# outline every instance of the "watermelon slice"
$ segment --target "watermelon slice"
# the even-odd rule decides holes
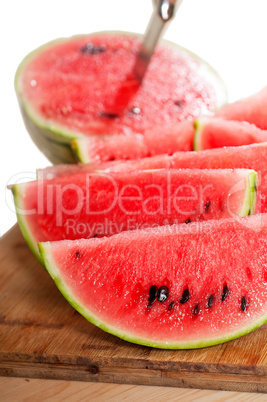
[[[128,341],[153,347],[175,349],[204,347],[224,342],[241,336],[267,322],[267,215],[256,215],[252,217],[220,220],[184,225],[175,225],[138,231],[124,232],[108,238],[40,243],[39,248],[46,268],[59,289],[72,306],[87,319],[102,329]]]
[[[222,147],[248,145],[253,143],[266,142],[267,140],[267,130],[261,130],[253,124],[245,122],[226,120],[219,118],[213,118],[209,119],[200,119],[195,121],[194,150],[202,150]]]
[[[232,120],[245,121],[255,125],[263,130],[267,130],[267,117],[266,113],[267,105],[267,87],[264,87],[261,91],[246,98],[242,99],[230,104],[223,106],[217,115],[225,119]]]
[[[201,115],[212,115],[226,100],[225,88],[215,71],[205,62],[193,54],[178,46],[165,42],[157,47],[144,80],[140,86],[132,73],[134,63],[141,41],[141,37],[133,34],[107,32],[62,39],[47,44],[36,50],[24,59],[18,69],[15,80],[15,86],[23,117],[27,128],[35,142],[51,161],[65,160],[74,161],[70,143],[73,139],[86,138],[91,135],[101,135],[120,134],[129,136],[133,134],[143,134],[146,130],[171,124]]]
[[[114,135],[110,136],[93,136],[80,138],[71,142],[73,149],[76,154],[79,161],[85,163],[100,161],[124,160],[131,159],[138,159],[166,153],[171,154],[178,151],[192,151],[195,131],[194,122],[191,120],[187,120],[165,127],[160,127],[145,131],[144,135],[136,134],[129,136]]]
[[[267,143],[261,143],[244,146],[213,149],[195,152],[177,152],[171,156],[165,155],[158,155],[153,157],[130,161],[113,162],[70,165],[60,165],[43,169],[38,169],[37,174],[38,178],[50,179],[55,177],[59,177],[79,172],[92,172],[100,170],[104,170],[107,172],[130,171],[135,170],[158,169],[162,168],[171,169],[235,169],[239,168],[252,169],[258,172],[259,180],[259,193],[256,211],[267,213],[267,167],[266,163],[267,157]]]
[[[38,256],[37,242],[67,239],[74,239],[107,236],[123,231],[153,226],[216,219],[232,216],[242,216],[253,214],[255,209],[257,186],[257,175],[255,171],[243,169],[235,170],[165,170],[159,170],[113,173],[81,173],[46,181],[39,180],[13,186],[13,191],[18,219],[22,232],[32,251]]]
[[[178,151],[185,151],[200,150],[230,146],[238,146],[267,141],[267,130],[261,130],[253,124],[243,122],[227,120],[217,117],[210,118],[201,118],[194,121],[187,120],[170,126],[149,130],[145,132],[143,136],[137,135],[129,137],[115,136],[117,135],[98,137],[94,136],[73,140],[72,145],[79,160],[84,163],[90,163],[100,161],[111,161],[115,159],[122,160],[143,158],[166,153],[171,155]]]

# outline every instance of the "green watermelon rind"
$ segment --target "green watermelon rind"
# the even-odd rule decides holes
[[[201,144],[202,132],[203,128],[205,125],[205,118],[200,118],[202,119],[196,119],[194,122],[194,130],[193,147],[193,151],[201,151],[202,149]]]
[[[246,189],[243,206],[242,207],[238,215],[238,216],[242,217],[250,215],[254,215],[256,207],[257,196],[258,182],[258,176],[256,171],[252,170],[251,171],[246,178]]]
[[[71,146],[76,158],[78,162],[85,163],[91,163],[96,161],[92,160],[91,160],[87,152],[87,139],[83,138],[79,138],[71,141]]]
[[[38,247],[31,230],[24,215],[20,213],[20,210],[24,210],[23,200],[24,198],[24,186],[20,184],[19,189],[19,191],[17,185],[12,186],[11,189],[13,195],[16,212],[17,218],[18,223],[23,236],[30,249],[38,260],[42,262]]]
[[[70,145],[71,141],[76,139],[83,138],[84,134],[79,132],[74,132],[67,129],[56,124],[52,124],[45,120],[40,114],[36,113],[28,102],[24,98],[20,85],[20,77],[23,70],[34,57],[44,50],[54,45],[77,38],[93,36],[104,34],[120,35],[142,37],[142,35],[129,32],[103,31],[93,33],[89,35],[78,35],[68,38],[60,38],[49,42],[39,47],[30,53],[23,59],[18,68],[15,77],[15,89],[25,125],[32,139],[39,148],[48,158],[53,163],[60,163],[57,161],[64,161],[70,163],[76,162],[76,158],[73,153],[73,149]],[[200,63],[203,70],[203,75],[207,77],[208,81],[212,83],[217,97],[217,107],[215,112],[220,109],[227,100],[227,93],[225,85],[216,70],[205,61],[192,52],[174,43],[164,40],[162,43],[179,49],[192,57]],[[61,160],[61,151],[55,152],[56,155],[51,154],[50,146],[40,144],[39,137],[52,140],[58,145],[63,144],[69,149],[62,149],[63,155]],[[90,132],[86,135],[90,136]]]
[[[36,124],[34,124],[33,120],[28,119],[25,113],[25,109],[21,108],[21,113],[28,131],[31,138],[34,143],[53,164],[66,163],[66,164],[73,163],[77,160],[70,147],[68,143],[58,142],[49,136],[43,135],[40,133],[46,130],[40,127],[38,130]]]
[[[86,307],[73,293],[66,283],[62,278],[51,253],[50,248],[50,242],[38,243],[40,254],[45,268],[54,281],[57,287],[62,294],[72,307],[76,310],[85,318],[90,322],[101,329],[126,341],[150,347],[162,349],[194,349],[212,346],[219,344],[241,337],[258,328],[267,322],[267,314],[249,325],[245,327],[223,336],[214,338],[181,342],[171,342],[159,340],[160,341],[153,341],[149,339],[136,336],[134,334],[126,333],[121,330],[114,327],[101,320]]]

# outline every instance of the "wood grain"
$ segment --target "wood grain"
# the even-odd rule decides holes
[[[242,402],[257,401],[262,402],[266,401],[266,394],[254,394],[242,392],[219,391],[192,389],[163,387],[147,386],[126,385],[95,383],[84,383],[72,381],[48,380],[43,380],[24,378],[6,378],[2,377],[0,380],[0,400],[7,402],[26,401],[50,401],[54,402],[61,401],[69,401],[73,402],[88,401],[112,401],[116,402],[124,400],[131,401],[147,401],[151,402],[162,401],[166,401],[170,402],[175,401],[189,402],[193,401],[204,402],[211,402],[218,401],[222,402],[232,400],[236,402]]]
[[[16,226],[1,239],[0,254],[0,375],[5,376],[72,380],[132,384],[153,385],[256,392],[267,392],[267,325],[244,337],[224,344],[199,350],[170,351],[153,349],[128,343],[106,333],[90,324],[71,307],[59,292],[49,275],[31,253],[20,233],[19,228]]]

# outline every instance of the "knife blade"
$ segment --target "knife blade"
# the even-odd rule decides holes
[[[153,54],[155,48],[159,40],[162,35],[168,24],[175,15],[183,0],[153,0],[153,6],[154,6],[152,15],[146,30],[143,42],[137,56],[134,68],[134,74],[140,84],[143,79]]]

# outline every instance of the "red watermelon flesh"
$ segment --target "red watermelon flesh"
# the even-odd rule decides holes
[[[192,117],[213,114],[219,102],[211,77],[216,75],[204,62],[181,48],[162,44],[157,47],[141,87],[132,74],[135,59],[141,43],[141,37],[119,33],[100,33],[55,41],[35,51],[23,61],[17,73],[16,88],[18,95],[37,120],[48,126],[55,126],[59,131],[76,134],[127,134],[136,133],[143,134],[146,129],[166,125]]]
[[[154,347],[165,348],[192,348],[208,346],[226,341],[241,336],[265,323],[267,319],[267,218],[265,214],[246,218],[218,220],[187,225],[174,225],[140,231],[124,232],[108,238],[47,243],[40,244],[40,251],[46,268],[65,297],[83,316],[102,329],[129,341]]]
[[[200,119],[195,122],[196,131],[194,137],[194,151],[203,150],[207,149],[234,146],[248,145],[253,143],[266,142],[267,140],[267,130],[261,130],[253,124],[248,123],[244,121],[238,121],[226,120],[214,117],[209,119]]]
[[[78,158],[81,162],[86,163],[97,161],[102,162],[116,160],[138,159],[164,153],[172,154],[178,151],[193,151],[193,142],[195,130],[193,120],[186,120],[170,126],[160,127],[145,131],[144,135],[136,134],[129,136],[114,135],[110,136],[92,136],[82,138],[72,141],[72,146]]]
[[[266,112],[267,108],[267,87],[264,87],[261,91],[246,98],[241,99],[233,103],[228,104],[222,107],[216,115],[228,120],[232,120],[245,121],[255,125],[263,130],[267,130],[267,116]]]
[[[163,170],[109,173],[81,173],[45,181],[40,180],[14,186],[13,191],[18,219],[21,229],[30,246],[37,255],[37,242],[105,236],[109,236],[122,231],[153,226],[224,218],[231,216],[242,216],[254,213],[257,187],[257,174],[252,170],[241,169],[235,170],[200,170],[196,169],[180,170]]]
[[[267,212],[267,143],[261,143],[244,146],[212,149],[195,152],[177,152],[171,156],[165,155],[159,155],[138,160],[131,161],[127,161],[72,165],[60,165],[43,169],[39,169],[38,174],[38,178],[49,178],[58,177],[81,171],[85,172],[89,172],[105,170],[111,172],[153,169],[159,169],[163,168],[170,169],[235,169],[239,168],[252,169],[258,172],[259,184],[259,195],[257,201],[256,212]]]
[[[171,155],[178,151],[185,151],[200,150],[230,146],[238,146],[267,141],[267,130],[262,130],[250,123],[231,120],[227,120],[217,117],[204,118],[193,121],[185,121],[177,123],[174,125],[146,131],[143,136],[137,135],[129,137],[111,136],[102,138],[96,136],[73,141],[73,146],[80,161],[86,163],[98,161],[110,161],[116,159],[137,159],[166,153]]]
[[[167,155],[158,155],[156,156],[143,158],[139,160],[130,160],[126,161],[124,160],[105,162],[80,163],[74,164],[61,164],[55,165],[40,169],[37,169],[37,180],[50,180],[57,177],[68,176],[78,173],[84,172],[91,173],[100,171],[113,172],[117,172],[156,169],[160,169],[164,168],[167,169],[171,168],[172,162],[172,157]]]

